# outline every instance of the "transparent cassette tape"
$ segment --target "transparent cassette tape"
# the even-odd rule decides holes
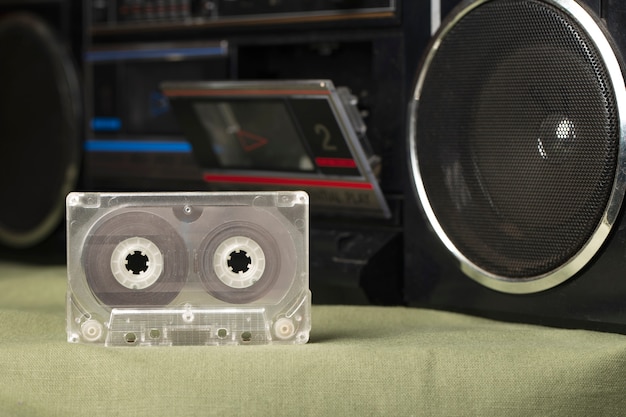
[[[71,193],[67,198],[68,261],[67,327],[68,341],[116,346],[267,344],[271,343],[294,344],[306,343],[309,337],[311,300],[308,282],[308,194],[296,192],[139,193]]]

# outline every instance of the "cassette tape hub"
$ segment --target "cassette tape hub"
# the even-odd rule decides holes
[[[68,257],[67,333],[69,342],[97,343],[112,346],[205,345],[281,343],[298,344],[307,342],[310,329],[310,293],[308,285],[308,195],[303,192],[214,193],[71,193],[67,199]]]

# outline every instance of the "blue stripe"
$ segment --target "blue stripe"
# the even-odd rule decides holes
[[[85,53],[85,61],[90,62],[112,61],[123,60],[163,59],[174,58],[180,58],[225,56],[227,52],[227,48],[220,46],[212,47],[198,47],[176,48],[147,49],[113,50],[89,51]]]
[[[187,142],[161,141],[135,140],[137,141],[127,140],[86,140],[84,149],[89,152],[123,152],[156,153],[190,153],[192,150],[191,144]]]
[[[122,123],[120,118],[114,117],[93,117],[91,121],[91,127],[93,131],[117,131],[121,130]]]

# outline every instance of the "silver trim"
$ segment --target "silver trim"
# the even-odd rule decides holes
[[[441,0],[431,0],[430,4],[431,8],[430,18],[431,28],[430,32],[431,36],[435,34],[441,24]]]
[[[417,119],[416,113],[426,76],[444,38],[458,22],[474,9],[485,3],[498,0],[477,0],[465,2],[457,8],[453,17],[446,21],[432,40],[418,77],[412,101],[409,106],[409,135],[408,140],[411,174],[413,178],[413,186],[430,224],[439,238],[460,263],[460,269],[468,276],[486,287],[502,292],[514,294],[525,294],[543,291],[561,284],[577,273],[594,257],[605,241],[614,225],[621,208],[626,187],[626,89],[619,59],[607,37],[609,32],[600,26],[595,18],[582,6],[573,0],[542,0],[547,4],[555,7],[567,14],[584,28],[590,40],[594,43],[603,59],[613,86],[619,120],[619,147],[616,171],[612,190],[602,220],[590,238],[580,251],[568,261],[553,271],[521,281],[493,274],[475,265],[458,250],[446,234],[438,221],[429,201],[423,182],[417,157],[415,129]]]

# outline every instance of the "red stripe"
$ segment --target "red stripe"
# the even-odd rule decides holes
[[[297,187],[310,187],[333,188],[365,189],[369,190],[373,189],[372,184],[364,182],[349,181],[327,180],[295,179],[287,178],[265,177],[231,175],[209,174],[204,174],[204,181],[209,182],[251,184],[258,184]]]
[[[330,95],[330,92],[325,90],[264,90],[260,89],[250,90],[244,90],[232,89],[226,90],[212,89],[202,90],[180,89],[178,90],[165,90],[164,93],[167,97],[182,97],[215,96],[219,97],[224,96],[275,96],[298,95],[311,95],[326,96]]]
[[[349,158],[324,158],[320,157],[315,159],[316,164],[321,167],[340,168],[355,168],[357,167],[356,163],[353,159]]]

